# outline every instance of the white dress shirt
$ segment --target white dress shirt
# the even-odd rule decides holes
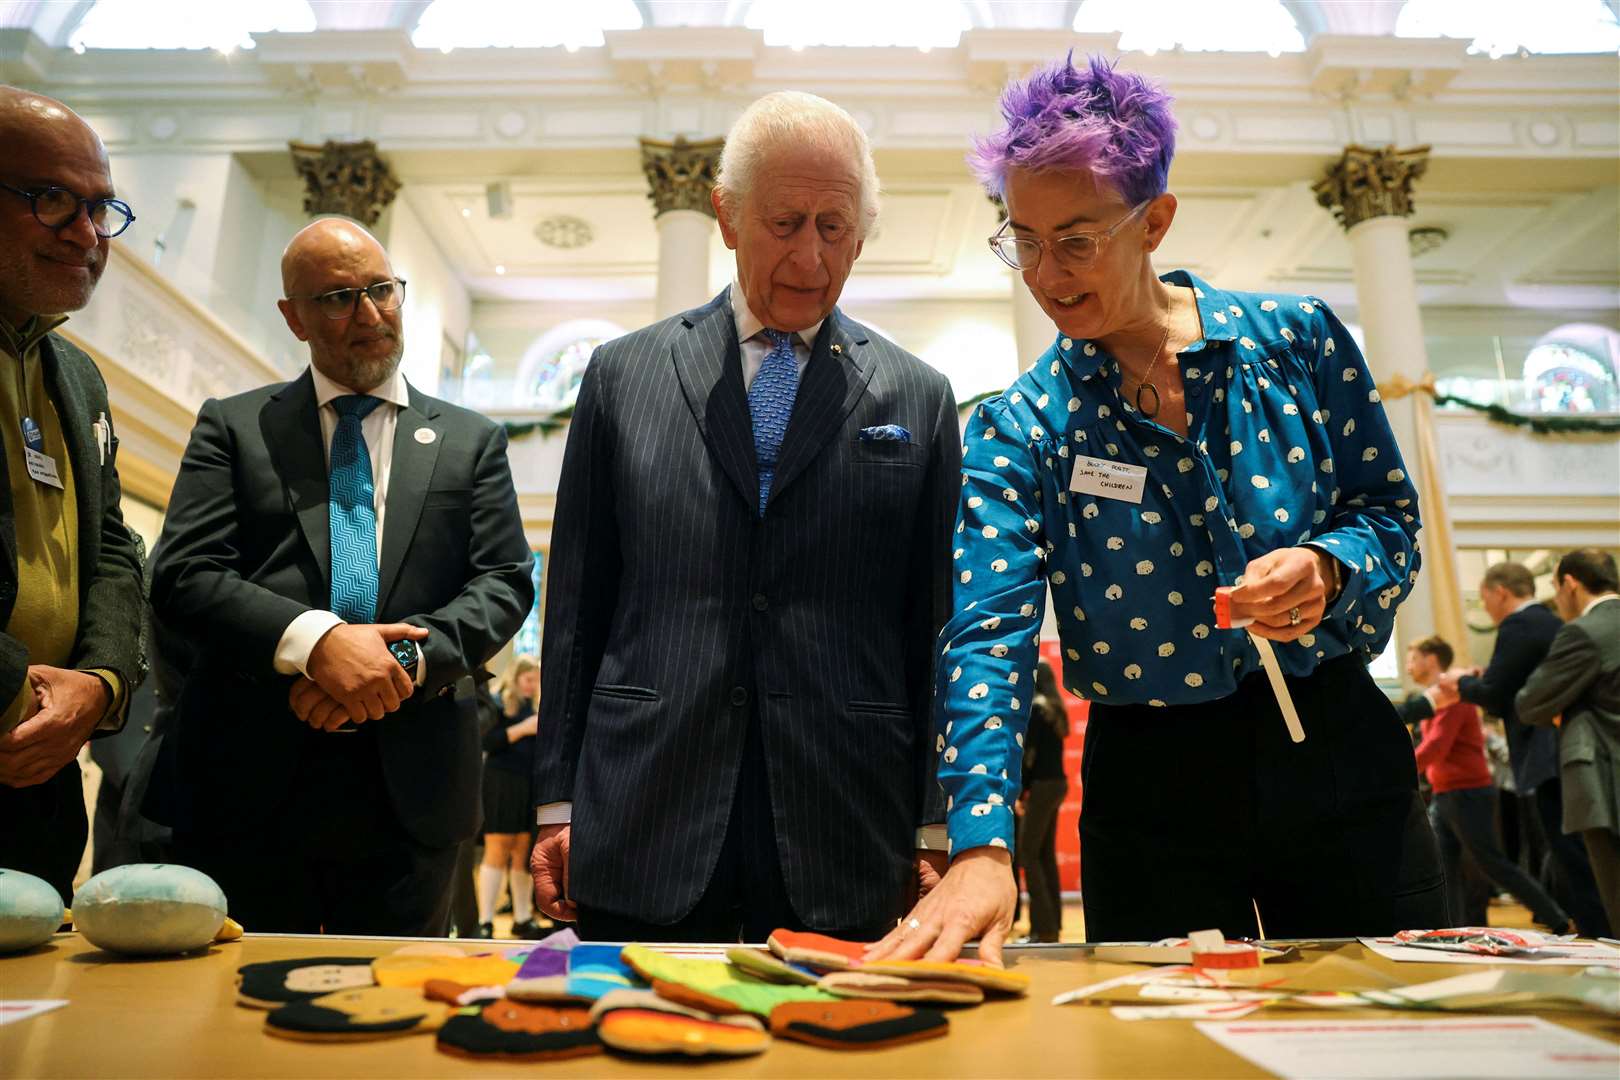
[[[407,381],[397,367],[391,378],[369,392],[369,396],[380,398],[383,402],[363,418],[361,424],[371,463],[376,524],[376,546],[379,563],[382,550],[387,495],[398,411],[409,404]],[[285,629],[276,649],[273,666],[281,674],[307,673],[308,661],[313,648],[326,633],[345,620],[329,610],[313,609],[298,615]],[[339,420],[332,399],[356,392],[331,380],[312,365],[310,369],[314,384],[327,466],[330,468],[331,443]],[[426,657],[419,656],[416,677],[417,685],[421,685],[425,676]]]
[[[734,280],[730,287],[730,297],[740,349],[743,381],[745,392],[751,385],[772,345],[765,333],[766,326],[750,309],[739,283]],[[795,355],[801,379],[809,362],[813,344],[825,319],[794,334]],[[915,847],[919,850],[946,852],[947,848],[946,826],[941,824],[922,827],[917,831]],[[542,805],[537,810],[537,825],[568,824],[571,820],[571,802],[557,802]]]

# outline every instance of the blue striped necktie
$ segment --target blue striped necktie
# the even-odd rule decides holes
[[[799,383],[799,373],[792,333],[765,328],[764,332],[771,345],[747,392],[752,422],[759,487],[759,515],[763,517],[770,492],[781,444],[790,419]]]
[[[329,524],[331,551],[331,610],[349,623],[375,623],[379,587],[375,490],[370,457],[361,421],[383,401],[370,395],[344,395],[331,400],[339,418],[331,445],[329,475]]]

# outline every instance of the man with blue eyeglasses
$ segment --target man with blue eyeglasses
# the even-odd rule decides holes
[[[93,733],[121,728],[138,675],[137,645],[142,607],[139,556],[121,515],[114,435],[105,383],[91,359],[54,331],[89,300],[105,266],[109,241],[134,219],[127,206],[115,199],[105,148],[83,120],[59,102],[9,86],[0,89],[0,325],[0,452],[8,479],[7,497],[0,505],[0,821],[0,866],[40,875],[68,899],[87,839],[87,821],[76,754]]]

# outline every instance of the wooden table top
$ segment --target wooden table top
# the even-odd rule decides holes
[[[235,1005],[235,970],[244,963],[322,955],[380,956],[406,943],[398,939],[253,935],[188,957],[124,960],[95,949],[76,934],[61,934],[37,951],[0,959],[0,999],[68,999],[67,1007],[0,1027],[0,1075],[11,1077],[427,1077],[540,1073],[557,1077],[649,1077],[681,1066],[610,1055],[548,1063],[474,1062],[437,1052],[430,1034],[351,1044],[304,1043],[267,1036],[261,1030],[265,1013]],[[1008,964],[1032,976],[1031,995],[952,1012],[950,1036],[892,1049],[841,1054],[779,1039],[762,1057],[703,1063],[704,1075],[764,1077],[1113,1077],[1252,1077],[1269,1075],[1201,1035],[1188,1020],[1120,1021],[1101,1006],[1050,1004],[1053,995],[1098,981],[1120,968],[1096,964],[1081,947],[1008,948]],[[1345,953],[1418,982],[1480,969],[1457,965],[1425,965],[1420,980],[1409,965],[1393,965],[1350,943]],[[1620,1044],[1620,1020],[1548,1012],[1549,1020]],[[1389,1014],[1336,1009],[1334,1017]]]

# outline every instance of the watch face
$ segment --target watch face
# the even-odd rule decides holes
[[[418,647],[414,641],[406,640],[389,644],[389,649],[399,663],[406,668],[414,667],[418,660],[419,654]]]

